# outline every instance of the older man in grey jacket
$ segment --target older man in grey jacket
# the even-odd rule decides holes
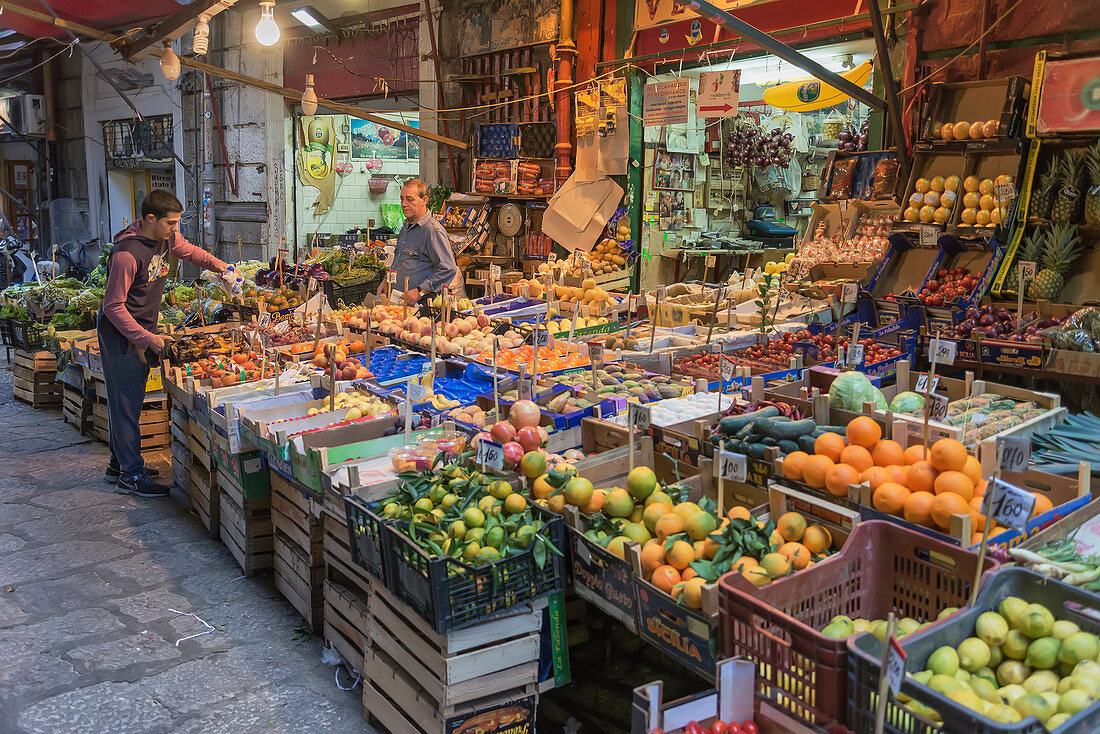
[[[447,232],[428,210],[428,186],[423,180],[411,179],[402,185],[400,202],[406,221],[399,232],[392,265],[396,275],[395,289],[404,291],[402,299],[406,304],[415,305],[442,291],[444,285],[461,286],[458,270]]]

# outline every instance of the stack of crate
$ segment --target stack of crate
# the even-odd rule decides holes
[[[171,420],[167,394],[160,390],[159,379],[154,383],[147,384],[147,389],[139,419],[139,426],[142,453],[147,454],[168,448],[171,440],[170,424]],[[86,375],[89,387],[89,395],[94,397],[91,402],[91,436],[107,444],[109,437],[109,422],[106,388],[102,372],[88,371]]]
[[[191,475],[192,455],[190,447],[189,424],[189,418],[186,406],[174,400],[170,404],[170,426],[171,442],[170,446],[172,473],[175,485],[189,495],[191,491]]]
[[[86,383],[82,366],[70,363],[60,377],[62,388],[62,411],[65,422],[75,427],[82,433],[91,419],[91,403],[86,393]]]
[[[37,409],[60,409],[62,404],[62,385],[57,380],[57,367],[56,358],[51,352],[42,350],[28,351],[16,349],[13,356],[12,368],[13,380],[13,395],[16,399],[28,404]]]
[[[220,494],[216,470],[213,458],[211,437],[208,424],[203,423],[200,416],[189,414],[188,425],[189,448],[191,457],[190,472],[190,486],[191,508],[206,528],[212,538],[220,538]]]
[[[215,431],[211,436],[219,492],[220,536],[237,561],[246,576],[273,566],[274,536],[271,515],[271,500],[269,475],[258,452],[230,453],[227,440]]]
[[[324,615],[324,638],[355,671],[363,671],[367,638],[369,591],[371,578],[362,567],[352,561],[348,525],[342,499],[336,498],[332,492],[326,492],[321,511],[322,545],[325,574],[323,585]]]
[[[322,633],[324,613],[324,589],[323,527],[321,519],[314,516],[307,491],[299,485],[272,471],[270,475],[271,491],[271,516],[274,533],[274,584],[309,624],[315,633]]]

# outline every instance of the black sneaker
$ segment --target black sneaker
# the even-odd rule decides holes
[[[169,496],[170,488],[157,482],[146,474],[140,474],[127,477],[123,477],[118,480],[117,487],[120,492],[127,492],[135,496],[152,498]]]
[[[121,476],[121,472],[120,469],[114,466],[109,466],[105,472],[104,478],[104,482],[110,484],[117,484]],[[146,467],[145,469],[146,475],[152,478],[155,478],[159,476],[159,472],[156,468]]]

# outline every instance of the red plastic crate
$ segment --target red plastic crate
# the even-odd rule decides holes
[[[734,572],[719,578],[719,656],[746,656],[757,662],[757,681],[763,702],[809,725],[847,724],[848,655],[845,639],[832,639],[818,632],[836,615],[870,619],[885,619],[889,613],[931,623],[944,608],[966,605],[977,565],[977,554],[885,521],[868,521],[857,524],[840,552],[806,570],[758,588]],[[985,572],[998,567],[998,562],[985,558]]]

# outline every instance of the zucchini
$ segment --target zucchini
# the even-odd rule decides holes
[[[778,440],[774,438],[769,437],[765,437],[760,440],[760,443],[769,446],[778,446]]]
[[[752,412],[734,416],[728,416],[721,419],[718,423],[718,431],[725,435],[735,435],[740,429],[758,419],[779,416],[779,409],[771,405],[763,408]]]
[[[846,437],[846,426],[833,426],[827,425],[825,426],[819,426],[811,433],[815,438],[825,433],[835,433]]]
[[[754,459],[764,459],[766,455],[767,447],[764,443],[752,443],[747,445],[747,450],[746,455]]]
[[[742,439],[742,440],[752,432],[752,423],[748,423],[739,429],[736,433],[732,434],[735,438]]]
[[[816,424],[812,417],[797,421],[781,421],[769,419],[763,419],[753,422],[754,430],[761,435],[776,439],[796,439],[801,436],[811,433],[815,430]]]

